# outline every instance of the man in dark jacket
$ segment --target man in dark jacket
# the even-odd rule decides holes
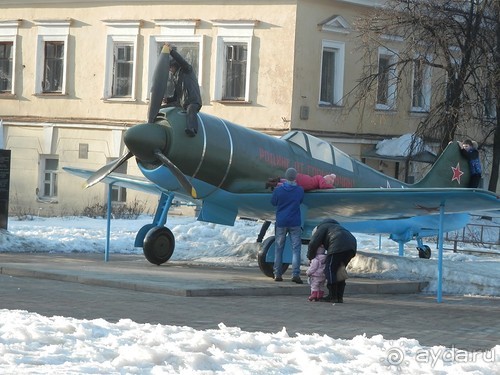
[[[352,258],[356,255],[357,247],[357,242],[355,237],[347,229],[342,226],[334,219],[326,219],[317,226],[314,230],[309,243],[307,256],[309,260],[313,259],[319,246],[323,245],[326,250],[327,256],[325,267],[325,274],[327,281],[327,285],[329,292],[328,296],[323,299],[323,301],[338,302],[343,304],[343,297],[346,283],[345,280],[341,281],[337,281],[337,271],[342,264],[346,267]]]
[[[301,238],[302,230],[301,226],[302,222],[300,207],[304,196],[304,192],[303,188],[297,185],[295,181],[298,172],[293,168],[288,168],[285,174],[286,182],[274,190],[271,199],[272,205],[276,207],[275,240],[274,280],[282,282],[282,257],[287,233],[290,234],[292,249],[292,281],[298,284],[302,284],[303,282],[300,277],[301,251]]]
[[[198,133],[198,123],[197,114],[202,107],[202,103],[200,91],[197,78],[192,67],[176,50],[176,48],[167,43],[165,45],[169,48],[170,54],[170,71],[172,74],[172,78],[174,85],[174,95],[163,100],[167,106],[176,106],[181,107],[187,112],[186,135],[193,137]]]

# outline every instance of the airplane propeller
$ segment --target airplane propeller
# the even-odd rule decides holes
[[[118,168],[126,161],[134,155],[140,160],[149,161],[153,156],[172,172],[181,185],[193,198],[197,198],[196,191],[184,174],[162,153],[165,138],[163,134],[159,134],[158,129],[153,127],[155,119],[161,107],[162,100],[167,87],[170,59],[169,48],[164,44],[154,72],[153,77],[150,101],[148,108],[148,123],[137,125],[127,130],[124,141],[128,148],[134,150],[134,153],[129,151],[118,159],[107,164],[98,170],[86,180],[86,187],[92,186],[103,180],[107,176]],[[143,135],[146,135],[147,141]]]
[[[85,186],[87,188],[92,186],[103,180],[104,178],[115,170],[123,164],[128,159],[134,155],[129,151],[128,153],[123,155],[119,158],[105,165],[91,175],[86,181]]]

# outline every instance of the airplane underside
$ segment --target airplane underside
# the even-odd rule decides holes
[[[426,215],[416,217],[386,220],[346,221],[345,218],[332,217],[340,220],[347,229],[354,233],[387,233],[391,239],[399,244],[399,255],[404,256],[404,245],[411,240],[417,240],[417,249],[421,258],[429,259],[431,255],[431,250],[429,246],[423,244],[423,238],[437,235],[440,222],[440,215]],[[144,255],[150,263],[159,265],[168,261],[173,254],[175,247],[175,237],[169,228],[165,226],[169,210],[176,194],[171,192],[161,194],[157,209],[152,223],[141,228],[136,235],[135,246],[143,248]],[[227,225],[233,225],[238,214],[237,210],[226,211],[223,207],[213,203],[208,205],[204,203],[199,213],[198,220]],[[266,276],[272,277],[275,246],[274,236],[269,236],[260,245],[258,256],[258,263],[261,270]],[[444,232],[461,228],[467,224],[470,216],[466,214],[445,214],[446,220],[442,223]],[[313,229],[323,218],[306,221],[303,227],[303,244],[307,244]],[[292,260],[291,244],[287,238],[283,255],[284,273]],[[264,225],[272,221],[274,213],[270,211],[269,216]],[[228,196],[221,198],[227,203]],[[242,216],[252,218],[251,214]],[[222,194],[223,190],[218,190],[218,194]],[[245,210],[246,214],[252,213]]]

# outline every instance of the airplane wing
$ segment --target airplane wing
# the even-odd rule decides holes
[[[328,189],[306,192],[303,204],[309,219],[314,218],[320,221],[325,218],[335,218],[342,222],[365,220],[380,220],[397,219],[428,215],[439,214],[440,206],[444,204],[446,213],[470,213],[476,211],[489,211],[500,210],[500,198],[496,194],[482,189],[451,188],[407,188],[399,189],[361,188],[341,188],[339,189]],[[270,201],[272,193],[232,193],[218,189],[211,194],[212,201],[209,207],[205,205],[205,213],[229,206],[234,208],[230,216],[222,224],[230,224],[238,216],[268,219],[273,219],[275,210]],[[159,194],[166,191],[154,183],[143,177],[117,173],[112,173],[102,181],[106,183],[154,194]],[[94,171],[70,167],[62,167],[69,173],[87,179]],[[190,198],[183,191],[175,192],[185,198]]]
[[[158,195],[163,191],[155,184],[149,181],[145,178],[141,177],[118,173],[112,173],[104,178],[102,182],[113,185]],[[95,171],[76,168],[70,167],[63,167],[63,171],[64,170],[69,173],[77,176],[86,179],[92,175]]]
[[[308,208],[311,216],[327,217],[333,215],[344,221],[372,219],[396,219],[435,214],[439,214],[442,203],[446,213],[470,213],[474,211],[488,211],[500,209],[500,197],[493,193],[482,189],[450,188],[430,188],[376,189],[370,188],[368,189],[343,189],[315,191],[314,193],[306,193],[304,203]]]
[[[171,190],[164,189],[154,183],[143,177],[119,173],[114,172],[108,175],[99,181],[101,182],[134,190],[152,194],[159,195],[163,192],[167,193]],[[85,179],[87,179],[95,173],[95,171],[70,167],[63,167],[64,170],[69,173]],[[175,191],[176,196],[183,201],[190,202],[194,202],[193,198],[178,187],[179,191]],[[85,187],[84,183],[83,187]]]

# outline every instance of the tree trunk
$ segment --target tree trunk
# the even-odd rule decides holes
[[[500,162],[500,19],[500,5],[496,4],[496,10],[496,49],[494,57],[494,62],[496,73],[494,76],[495,82],[496,112],[496,119],[497,123],[493,141],[493,155],[491,175],[488,190],[494,192],[496,192],[498,185]]]

